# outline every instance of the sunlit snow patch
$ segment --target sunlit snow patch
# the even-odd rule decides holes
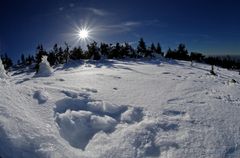
[[[76,148],[85,149],[89,142],[96,133],[102,131],[106,133],[110,133],[115,130],[115,126],[121,123],[130,123],[141,120],[143,116],[142,109],[138,108],[132,108],[127,106],[121,105],[116,105],[106,102],[102,101],[98,101],[92,100],[88,98],[77,99],[71,98],[73,99],[64,99],[57,102],[54,110],[55,112],[55,119],[58,125],[60,132],[61,136],[68,141],[70,145]]]

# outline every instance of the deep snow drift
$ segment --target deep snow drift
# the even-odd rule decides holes
[[[121,157],[125,158],[140,157],[183,158],[204,158],[208,157],[215,158],[240,157],[240,95],[240,77],[237,72],[216,68],[217,77],[210,75],[209,70],[212,68],[208,65],[194,63],[192,67],[190,62],[157,60],[147,61],[112,61],[90,62],[78,65],[76,62],[54,69],[54,73],[47,77],[35,77],[34,73],[12,73],[8,79],[0,81],[0,158],[30,158],[34,157],[49,158],[66,158],[93,157],[110,158]],[[232,82],[233,78],[237,83]]]

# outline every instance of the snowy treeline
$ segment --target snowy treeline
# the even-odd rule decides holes
[[[165,58],[181,60],[191,61],[195,61],[230,69],[240,69],[240,61],[235,60],[227,56],[217,57],[210,56],[206,57],[202,53],[194,52],[189,52],[187,49],[185,44],[179,44],[177,48],[173,49],[170,48],[164,53],[160,44],[160,43],[155,44],[147,45],[143,38],[141,38],[138,43],[135,49],[131,44],[127,43],[119,44],[121,43],[112,44],[102,43],[98,44],[97,42],[93,42],[87,45],[87,49],[83,50],[80,46],[71,48],[66,42],[64,47],[55,44],[52,49],[53,50],[48,51],[41,45],[38,46],[35,56],[29,54],[26,58],[24,54],[21,55],[21,60],[18,60],[18,66],[25,66],[35,64],[39,64],[42,60],[42,56],[46,56],[50,66],[67,63],[70,60],[81,60],[81,59],[85,60],[92,59],[90,60],[111,59],[127,59],[132,58],[134,59],[145,58],[149,59],[154,58],[161,58],[165,57]],[[7,60],[4,61],[5,68],[8,68],[10,63],[7,64]]]

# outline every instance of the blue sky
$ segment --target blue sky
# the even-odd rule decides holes
[[[231,54],[240,55],[240,2],[236,0],[141,0],[123,0],[119,1],[113,0],[21,0],[2,0],[0,7],[0,49],[1,53],[7,52],[11,57],[19,58],[21,53],[29,54],[33,54],[37,45],[41,43],[47,49],[51,49],[55,42],[62,45],[66,42],[73,46],[78,45],[83,45],[83,43],[79,43],[75,36],[77,27],[86,26],[92,30],[92,40],[111,43],[120,42],[129,42],[135,46],[140,37],[143,37],[147,43],[155,42],[160,42],[165,51],[169,47],[176,48],[179,43],[185,43],[190,51],[196,51],[208,54]]]

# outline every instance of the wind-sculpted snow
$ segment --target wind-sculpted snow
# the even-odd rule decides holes
[[[77,99],[71,98],[73,99],[64,99],[57,102],[54,110],[55,112],[55,118],[59,128],[61,136],[67,140],[69,144],[76,148],[85,149],[89,141],[97,132],[102,131],[108,133],[113,132],[116,125],[120,123],[128,122],[129,123],[137,121],[140,122],[143,116],[141,108],[133,108],[126,106],[120,106],[109,103],[108,102],[91,100],[90,98],[85,98]]]
[[[101,150],[99,157],[113,157],[108,154],[115,152],[114,156],[119,157],[123,156],[122,150],[128,146],[126,153],[127,153],[126,157],[132,157],[159,156],[161,153],[166,151],[180,148],[180,147],[176,140],[162,142],[162,140],[157,141],[158,135],[162,133],[163,137],[165,132],[167,133],[171,132],[175,133],[178,132],[180,126],[178,122],[157,120],[150,117],[144,116],[143,108],[120,105],[115,105],[107,102],[94,100],[87,97],[80,97],[76,98],[66,98],[61,100],[56,103],[56,107],[54,108],[55,114],[55,121],[57,122],[60,134],[71,146],[90,152],[93,150],[97,150],[96,148],[104,147],[107,145],[111,146],[108,151]],[[162,113],[167,116],[178,115],[184,115],[186,113],[172,110],[167,110]],[[117,145],[122,148],[116,150]],[[108,142],[104,141],[108,140]]]
[[[160,137],[165,137],[170,134],[176,135],[183,132],[182,136],[184,136],[184,131],[179,131],[180,125],[179,120],[185,121],[184,117],[187,113],[174,110],[166,110],[162,113],[170,120],[159,120],[150,116],[146,116],[143,108],[123,105],[118,105],[103,101],[90,99],[90,96],[68,95],[65,90],[63,93],[68,97],[61,100],[57,101],[54,109],[55,115],[55,120],[58,126],[60,134],[71,146],[88,152],[93,152],[98,151],[98,157],[157,157],[171,150],[176,150],[180,148],[177,139],[165,140]],[[177,122],[173,120],[177,118]],[[123,152],[125,152],[125,156]],[[173,117],[178,116],[180,117]]]
[[[172,116],[184,115],[185,113],[185,112],[174,110],[165,110],[163,113],[163,115]]]

